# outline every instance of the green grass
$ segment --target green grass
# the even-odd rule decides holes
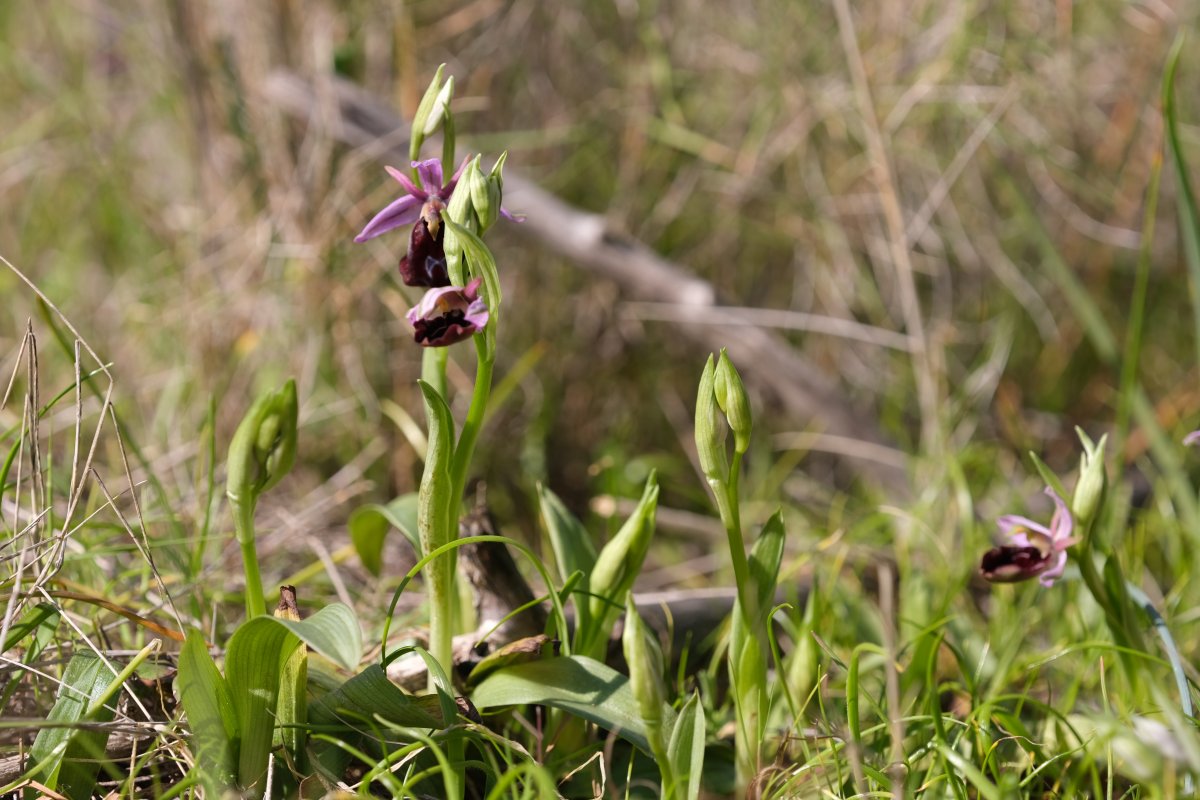
[[[188,657],[229,643],[246,603],[231,513],[223,492],[226,447],[253,398],[295,375],[301,404],[296,469],[258,505],[258,551],[267,589],[292,576],[306,614],[345,602],[368,643],[358,668],[380,660],[372,644],[426,620],[420,583],[393,594],[416,560],[404,537],[390,534],[369,570],[348,545],[351,513],[417,490],[423,465],[404,416],[422,429],[419,354],[401,316],[418,297],[394,277],[399,238],[353,246],[351,236],[395,191],[371,148],[348,149],[281,114],[258,90],[270,68],[348,76],[410,115],[439,62],[455,75],[459,151],[473,140],[552,191],[711,281],[728,304],[795,310],[903,332],[903,283],[834,6],[783,2],[639,4],[261,4],[232,26],[205,3],[141,8],[53,1],[0,5],[0,256],[0,384],[0,578],[6,639],[0,674],[0,756],[62,740],[78,751],[94,740],[45,723],[120,721],[146,735],[96,774],[120,795],[196,796],[190,723],[150,666],[174,666],[184,645],[161,632],[201,631]],[[907,459],[911,495],[885,496],[828,454],[790,449],[791,433],[820,429],[820,420],[789,418],[751,379],[764,366],[732,358],[750,384],[756,429],[740,475],[741,513],[749,541],[778,507],[787,533],[776,623],[762,790],[773,797],[1182,797],[1200,766],[1200,737],[1184,713],[1166,648],[1114,576],[1097,595],[1074,565],[1055,587],[986,585],[977,576],[980,555],[999,540],[997,516],[1049,517],[1031,450],[1072,490],[1080,451],[1074,428],[1109,436],[1107,501],[1091,535],[1163,617],[1191,683],[1200,657],[1200,592],[1194,579],[1200,456],[1180,443],[1200,422],[1196,201],[1185,179],[1199,159],[1193,97],[1200,64],[1187,42],[1168,73],[1170,46],[1192,21],[1140,6],[945,2],[900,10],[856,7],[852,24],[894,180],[925,336],[923,365],[901,350],[796,329],[782,334],[878,424]],[[531,548],[562,588],[540,513],[543,485],[557,494],[598,549],[616,534],[651,472],[658,473],[658,526],[636,589],[733,585],[730,552],[691,455],[693,398],[706,354],[672,324],[635,318],[621,291],[502,224],[489,234],[506,296],[492,403],[471,464],[503,533]],[[360,761],[381,792],[444,795],[461,779],[497,796],[657,794],[659,772],[643,748],[585,727],[562,697],[525,696],[520,707],[445,731],[367,717],[307,731],[315,763]],[[697,691],[705,730],[704,791],[721,797],[735,790],[734,715],[720,630],[693,631],[684,664],[663,677],[674,713]],[[138,652],[163,639],[107,710],[56,700],[60,679],[98,698]],[[311,654],[311,701],[334,690],[352,672]],[[474,368],[465,345],[451,355],[450,393],[466,401]],[[708,517],[701,530],[679,528],[677,511]],[[1113,635],[1114,614],[1136,630],[1130,642]],[[109,673],[84,660],[94,650],[110,657]],[[612,515],[596,497],[628,503]],[[926,379],[933,409],[917,404]]]

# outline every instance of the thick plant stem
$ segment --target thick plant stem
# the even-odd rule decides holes
[[[266,610],[262,582],[257,559],[254,522],[254,501],[247,502],[234,502],[234,513],[235,532],[241,549],[245,579],[245,599],[248,619],[265,614]]]
[[[472,458],[475,445],[485,417],[490,396],[493,374],[494,356],[481,336],[475,336],[477,355],[477,367],[471,403],[456,446],[451,471],[452,485],[450,522],[456,525],[458,517],[468,469]]]
[[[456,562],[454,557],[456,550],[434,559],[428,566],[426,575],[430,583],[428,588],[430,603],[430,632],[429,651],[436,661],[449,673],[453,666],[454,606],[453,576]],[[428,686],[430,691],[434,691],[436,682],[431,671]]]
[[[727,482],[713,480],[709,481],[728,540],[738,594],[738,603],[748,628],[753,629],[752,621],[755,611],[753,607],[753,593],[750,580],[749,567],[740,520],[740,506],[738,498],[738,486],[742,454],[735,452]]]
[[[424,349],[422,360],[422,380],[434,387],[443,398],[447,397],[447,385],[446,374],[447,368],[448,348],[440,347],[428,347]]]

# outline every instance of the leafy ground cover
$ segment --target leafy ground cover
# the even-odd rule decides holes
[[[0,409],[3,546],[3,792],[119,796],[696,796],[1177,797],[1194,793],[1200,746],[1195,726],[1197,465],[1184,437],[1199,424],[1200,240],[1190,166],[1196,162],[1188,8],[939,3],[907,8],[772,3],[549,6],[475,1],[454,5],[258,3],[227,19],[218,4],[0,4],[0,240],[5,389]],[[604,224],[604,242],[640,241],[710,283],[726,308],[635,302],[636,285],[580,273],[572,256],[500,215],[523,210],[502,172],[516,170]],[[331,98],[340,75],[414,122],[390,139],[353,143],[329,127],[284,110],[267,87],[285,69]],[[705,352],[696,329],[766,327],[839,398],[798,419],[752,351]],[[387,177],[382,156],[400,147],[415,164]],[[838,413],[863,421],[853,436],[825,429]]]

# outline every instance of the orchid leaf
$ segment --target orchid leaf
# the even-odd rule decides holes
[[[103,703],[103,698],[110,693],[115,676],[111,668],[105,661],[89,651],[75,654],[65,669],[58,697],[47,718],[48,726],[39,731],[30,752],[30,757],[38,776],[37,780],[46,787],[70,798],[86,798],[91,796],[100,766],[105,763],[105,747],[109,731],[79,727],[86,723],[101,723],[113,720],[114,712],[111,706]]]
[[[387,535],[393,528],[399,530],[411,544],[419,558],[421,554],[421,548],[417,522],[418,495],[414,492],[399,496],[385,505],[369,504],[356,509],[349,518],[348,527],[352,543],[364,567],[376,577],[381,574],[383,545]]]
[[[234,784],[235,744],[238,738],[237,721],[228,687],[208,651],[204,638],[200,632],[194,629],[189,631],[180,654],[176,690],[184,709],[192,736],[191,747],[201,784],[205,787],[206,795],[219,797]]]
[[[647,753],[651,753],[644,722],[627,677],[598,661],[584,656],[569,656],[525,663],[505,668],[490,675],[477,685],[470,699],[479,710],[499,707],[535,704],[556,707],[593,722],[627,740]],[[673,726],[675,714],[668,708],[664,708],[664,726]]]
[[[705,750],[705,715],[698,693],[693,693],[681,708],[670,735],[668,746],[668,756],[672,763],[672,770],[677,784],[664,793],[668,796],[688,800],[697,800],[701,783]]]

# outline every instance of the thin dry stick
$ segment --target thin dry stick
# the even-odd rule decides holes
[[[930,363],[923,319],[916,290],[903,213],[895,185],[889,158],[876,115],[848,0],[834,0],[840,36],[846,55],[867,141],[868,150],[889,235],[889,249],[897,277],[905,329],[911,339],[911,358],[922,421],[922,441],[924,452],[936,454],[939,437],[936,385]]]

